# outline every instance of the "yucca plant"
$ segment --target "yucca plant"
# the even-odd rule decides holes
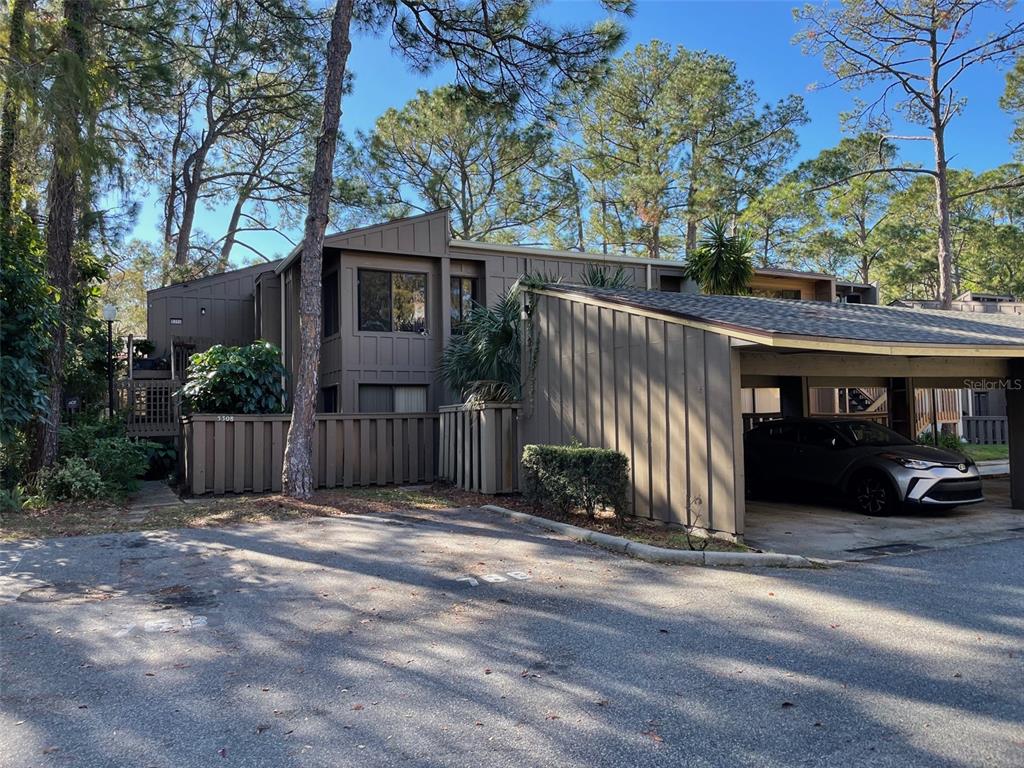
[[[696,281],[705,294],[737,295],[746,293],[753,274],[752,253],[752,242],[745,232],[730,233],[730,228],[725,218],[715,217],[704,224],[703,236],[693,254],[688,255],[685,267],[687,277]]]
[[[588,264],[582,276],[582,283],[589,286],[616,289],[634,287],[632,279],[622,266],[618,266],[614,271],[596,264]]]

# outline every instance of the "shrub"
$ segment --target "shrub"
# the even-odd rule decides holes
[[[42,470],[39,474],[38,481],[39,490],[48,501],[79,501],[100,498],[106,494],[107,489],[99,473],[80,457],[69,457],[50,468]]]
[[[934,445],[940,448],[958,453],[963,453],[963,444],[959,436],[952,432],[939,431],[936,439],[932,432],[928,431],[921,433],[918,437],[918,442],[929,445]]]
[[[285,392],[282,381],[286,371],[280,360],[280,351],[272,344],[260,341],[244,347],[213,346],[208,351],[190,356],[189,379],[181,389],[182,403],[188,411],[206,413],[229,413],[246,414],[279,413],[284,410]]]
[[[123,437],[125,433],[124,423],[116,420],[95,418],[97,419],[84,419],[76,423],[68,425],[61,425],[59,441],[59,452],[61,457],[73,457],[88,458],[98,440],[106,438]]]
[[[101,477],[106,488],[105,496],[119,497],[137,490],[139,486],[139,479],[145,474],[149,464],[150,446],[148,442],[132,440],[120,437],[101,438],[95,442],[87,462]]]
[[[614,510],[620,517],[629,510],[629,464],[626,456],[614,450],[584,447],[579,445],[566,446],[528,445],[524,449],[522,463],[524,470],[524,489],[528,498],[539,508],[552,509],[564,515],[576,509],[584,509],[589,517],[593,517],[598,506]]]

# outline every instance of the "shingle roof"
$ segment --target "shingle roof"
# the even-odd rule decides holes
[[[871,305],[773,299],[747,296],[715,296],[629,289],[611,289],[559,284],[548,286],[548,290],[562,294],[593,298],[623,306],[647,310],[721,327],[726,334],[730,330],[743,330],[762,335],[792,337],[807,337],[866,342],[884,345],[1005,346],[1024,346],[1024,317],[934,310],[924,310]]]

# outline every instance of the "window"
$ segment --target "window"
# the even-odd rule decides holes
[[[338,385],[327,386],[320,389],[320,405],[319,412],[324,413],[335,413],[339,412],[338,407]]]
[[[427,387],[423,385],[388,385],[364,384],[359,386],[359,412],[364,413],[420,413],[427,411]]]
[[[779,289],[755,288],[750,291],[750,295],[758,297],[767,298],[791,300],[799,300],[803,297],[800,289]]]
[[[831,429],[825,425],[814,423],[806,423],[799,426],[799,441],[803,444],[819,448],[829,448],[838,446],[838,439],[836,433]]]
[[[675,275],[661,275],[659,279],[659,287],[662,292],[682,292],[684,283],[683,277]]]
[[[339,329],[339,302],[338,273],[334,271],[324,276],[321,289],[322,299],[322,337],[326,338],[337,333]]]
[[[359,270],[358,279],[359,331],[397,332],[426,332],[426,302],[427,278],[425,274],[368,270]]]
[[[854,294],[852,293],[847,295],[843,299],[845,303],[852,304],[862,304],[862,297],[858,294]]]
[[[474,303],[478,301],[477,279],[462,277],[451,277],[450,305],[451,329],[453,334],[461,332],[461,325],[468,315]]]

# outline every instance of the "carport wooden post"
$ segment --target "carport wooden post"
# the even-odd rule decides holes
[[[1011,506],[1015,509],[1024,509],[1024,359],[1009,360],[1009,373],[1006,389],[1006,405],[1008,425],[1008,441],[1010,476]]]
[[[809,415],[809,392],[807,378],[800,376],[779,376],[780,408],[783,417],[792,418],[799,418]]]
[[[915,434],[917,419],[914,380],[909,377],[890,378],[886,389],[890,419],[890,427],[903,436],[913,440],[918,436]]]

